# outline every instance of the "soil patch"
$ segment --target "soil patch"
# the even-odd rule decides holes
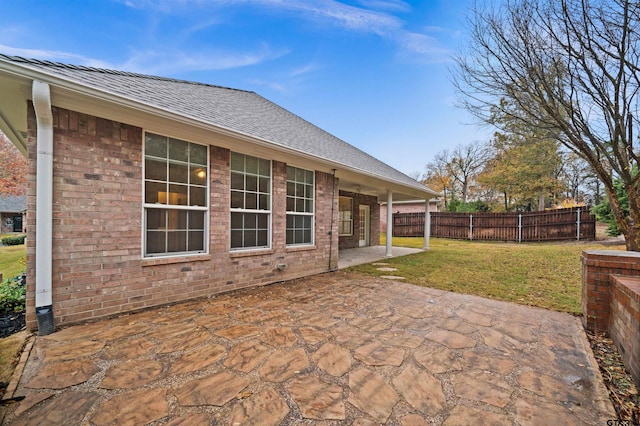
[[[626,370],[621,357],[614,343],[605,333],[593,332],[587,331],[587,335],[589,339],[592,350],[597,361],[605,384],[609,392],[609,395],[618,416],[618,421],[624,421],[631,422],[632,425],[640,425],[640,396],[630,373]]]

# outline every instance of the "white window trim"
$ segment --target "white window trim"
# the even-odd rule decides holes
[[[307,169],[293,165],[287,165],[287,167],[291,167],[296,169],[300,169],[306,171],[312,172],[313,176],[313,192],[312,205],[313,211],[312,213],[304,212],[300,212],[290,211],[286,210],[286,199],[285,204],[286,216],[290,215],[297,216],[312,216],[311,227],[311,241],[308,243],[286,244],[287,247],[300,247],[311,246],[315,245],[315,229],[316,195],[316,174],[315,170]],[[286,219],[285,221],[285,243],[286,241]],[[285,182],[286,184],[289,180],[285,178]],[[284,195],[288,198],[288,192]],[[286,167],[285,169],[285,176],[286,177]]]
[[[175,258],[209,254],[209,234],[210,212],[210,146],[205,144],[190,141],[185,139],[146,130],[143,130],[142,141],[142,223],[141,245],[142,251],[141,255],[143,259],[168,258]],[[146,197],[146,168],[145,164],[146,137],[147,133],[180,140],[193,144],[204,146],[207,148],[207,163],[206,167],[207,173],[205,196],[206,206],[189,206],[147,203],[144,201]],[[198,251],[176,252],[147,254],[147,229],[146,211],[149,209],[165,209],[195,211],[205,211],[203,235],[203,251]]]
[[[228,245],[230,252],[237,253],[237,252],[266,251],[271,250],[272,246],[273,214],[272,215],[273,205],[273,161],[265,158],[236,151],[230,151],[229,162],[229,184],[228,188],[229,198],[229,216]],[[231,175],[233,171],[231,167],[231,157],[234,153],[241,155],[248,156],[264,160],[269,161],[270,173],[269,206],[269,210],[255,210],[247,209],[231,208],[231,194],[232,190],[231,185]],[[241,213],[264,214],[268,215],[267,223],[268,228],[267,233],[267,246],[243,247],[235,248],[231,247],[231,217],[233,213]]]
[[[354,220],[354,202],[353,197],[343,196],[339,196],[339,207],[340,205],[340,198],[349,199],[351,208],[350,232],[348,233],[339,233],[339,236],[353,236]],[[338,220],[338,227],[339,231],[342,227],[340,225],[341,221],[340,216],[340,209],[338,206],[338,211],[339,215]]]

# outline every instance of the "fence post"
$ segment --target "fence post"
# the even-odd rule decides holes
[[[581,221],[581,209],[582,208],[578,207],[577,214],[577,240],[580,241]]]
[[[473,240],[473,214],[470,214],[470,223],[469,236],[469,240]]]
[[[521,243],[522,239],[522,215],[523,214],[519,213],[518,218],[518,242]]]

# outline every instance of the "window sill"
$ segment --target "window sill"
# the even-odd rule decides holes
[[[267,255],[274,254],[275,250],[270,248],[266,249],[245,250],[231,251],[229,253],[231,258],[236,258],[254,256]]]
[[[301,245],[297,246],[288,246],[286,247],[286,251],[287,253],[296,252],[307,251],[316,250],[318,246],[314,245]]]
[[[183,263],[203,261],[207,261],[211,260],[211,254],[195,254],[193,255],[189,255],[166,257],[148,258],[142,259],[141,267],[164,265],[170,264]]]

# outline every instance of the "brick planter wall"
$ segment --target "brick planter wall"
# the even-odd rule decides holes
[[[636,252],[616,251],[583,251],[582,256],[582,297],[583,323],[587,329],[595,331],[603,331],[609,334],[619,350],[624,360],[626,366],[631,372],[636,382],[640,387],[640,253]]]

